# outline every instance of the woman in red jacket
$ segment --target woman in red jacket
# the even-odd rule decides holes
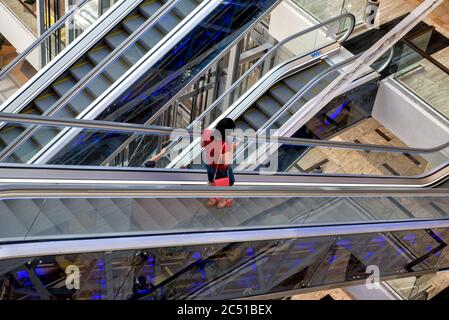
[[[230,179],[228,185],[231,186],[234,184],[235,180],[234,174],[231,165],[234,151],[237,145],[230,142],[230,135],[236,126],[235,122],[229,118],[225,118],[218,122],[215,133],[208,129],[204,130],[202,137],[203,157],[208,176],[209,185],[215,185],[215,181],[218,179],[226,178]],[[219,208],[229,207],[232,206],[232,199],[224,199],[216,198],[214,199],[209,199],[206,204],[208,207],[215,206]]]

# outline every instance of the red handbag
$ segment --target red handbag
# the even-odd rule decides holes
[[[221,187],[225,187],[230,186],[230,181],[229,177],[223,177],[225,178],[215,179],[214,180],[214,186]]]
[[[216,177],[218,170],[218,163],[217,166],[214,177],[214,186],[221,187],[226,187],[230,186],[230,181],[229,176],[227,171],[227,176],[223,178],[216,179]],[[223,153],[223,148],[222,146],[222,151],[220,155],[220,157],[219,164],[221,161],[221,156]]]

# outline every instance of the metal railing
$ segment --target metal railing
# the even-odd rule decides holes
[[[179,132],[179,128],[158,126],[150,126],[138,124],[123,123],[107,121],[93,120],[71,119],[20,114],[0,112],[0,120],[7,123],[28,124],[61,127],[91,129],[108,132],[112,131],[130,134],[171,135],[175,131],[181,137],[201,137],[201,133],[196,132],[192,129],[186,129]],[[358,150],[383,151],[405,153],[431,153],[443,150],[449,147],[449,142],[443,144],[439,146],[428,148],[404,147],[391,146],[345,142],[286,137],[276,137],[276,142],[280,144],[285,144],[293,146],[308,146],[344,148]],[[248,141],[257,142],[258,136],[254,135],[243,135]]]
[[[332,226],[320,226],[292,228],[277,228],[262,230],[246,230],[219,232],[190,232],[188,237],[184,234],[128,236],[95,238],[90,239],[57,241],[34,242],[32,246],[28,243],[4,245],[0,247],[0,260],[39,256],[54,255],[56,251],[59,255],[68,254],[130,250],[138,248],[156,248],[176,246],[187,246],[254,241],[274,240],[326,236],[338,236],[379,232],[387,232],[442,228],[449,228],[449,220],[418,221],[360,224],[352,224]]]

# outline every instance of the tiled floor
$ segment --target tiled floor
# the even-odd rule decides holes
[[[289,170],[292,172],[297,171],[310,172],[320,166],[323,173],[381,175],[389,175],[412,176],[423,173],[427,167],[427,161],[418,155],[414,154],[413,155],[397,153],[373,152],[332,148],[312,148]],[[370,118],[342,132],[329,140],[334,141],[341,141],[392,146],[405,146],[405,144],[374,119]]]
[[[449,119],[449,75],[443,70],[438,67],[428,60],[423,59],[419,61],[401,71],[395,78],[401,82],[405,86],[426,102],[444,116]],[[449,64],[449,47],[433,55],[438,60],[442,59],[442,63]]]
[[[329,295],[332,299],[337,300],[354,300],[354,297],[349,294],[348,292],[343,289],[335,289],[331,290],[326,290],[309,293],[301,294],[293,296],[292,296],[291,300],[320,300],[324,298],[325,296]]]
[[[408,13],[418,6],[423,0],[380,0],[380,20],[381,24],[392,20],[404,14]],[[447,37],[449,37],[449,0],[445,0],[442,4],[431,13],[424,20],[427,24],[435,26],[437,30],[443,34]]]
[[[421,292],[428,292],[427,300],[431,299],[449,286],[449,274],[446,272],[438,272],[424,275],[418,278],[413,277],[398,279],[387,281],[388,284],[405,299],[409,299],[417,294]]]

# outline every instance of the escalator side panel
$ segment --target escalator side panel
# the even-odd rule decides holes
[[[242,242],[159,248],[137,248],[133,250],[70,254],[55,256],[41,256],[0,261],[0,292],[5,292],[3,299],[126,299],[164,300],[169,299],[232,299],[265,295],[273,298],[294,292],[299,294],[302,289],[321,288],[352,285],[366,281],[371,275],[370,268],[377,268],[381,281],[389,277],[405,277],[449,268],[448,247],[440,248],[449,241],[449,228],[439,228],[430,230],[392,231],[388,232]],[[65,285],[67,267],[75,266],[80,271],[82,286],[77,290],[69,290]],[[400,244],[393,240],[398,237],[409,240]],[[413,254],[410,249],[410,240],[415,238]],[[409,271],[406,267],[413,263],[417,269]],[[113,272],[114,277],[107,278],[106,270]]]

